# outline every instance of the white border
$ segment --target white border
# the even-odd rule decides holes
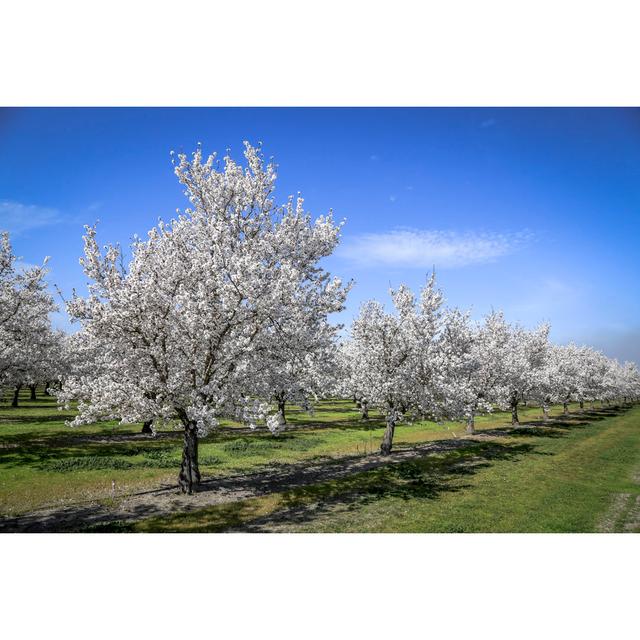
[[[412,636],[443,638],[619,638],[637,630],[637,577],[640,565],[636,535],[436,535],[244,535],[238,534],[200,535],[71,534],[7,535],[2,536],[3,576],[0,585],[4,629],[15,630],[4,637],[133,638],[229,637],[234,638],[406,638]]]
[[[638,3],[630,0],[517,0],[451,0],[447,2],[326,0],[319,2],[241,0],[237,2],[112,0],[108,2],[22,0],[3,4],[0,49],[2,64],[1,104],[57,106],[76,105],[274,106],[287,105],[491,105],[577,105],[634,106],[640,104],[640,85],[636,78],[640,50]]]

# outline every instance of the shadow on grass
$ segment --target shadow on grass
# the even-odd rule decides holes
[[[440,456],[429,456],[397,464],[389,465],[330,482],[296,488],[283,494],[282,507],[273,513],[244,523],[238,527],[231,525],[228,529],[255,532],[300,525],[332,512],[354,510],[383,499],[392,498],[403,500],[436,500],[443,493],[458,492],[469,487],[468,478],[499,460],[517,460],[528,454],[543,455],[530,444],[511,444],[484,443],[450,451]]]
[[[566,437],[571,430],[583,429],[594,423],[620,415],[625,412],[624,409],[616,409],[610,408],[601,410],[589,411],[582,413],[575,413],[553,417],[549,421],[537,420],[523,421],[520,426],[510,426],[479,430],[476,435],[498,437],[540,437],[557,438]]]
[[[28,434],[14,434],[9,437],[3,437],[0,446],[0,467],[7,468],[30,466],[42,471],[58,471],[63,472],[77,470],[108,469],[117,469],[132,468],[137,465],[126,463],[126,459],[135,456],[146,456],[152,459],[160,455],[166,456],[172,452],[177,453],[181,450],[176,442],[174,446],[156,442],[141,443],[144,445],[113,443],[83,443],[72,444],[67,438],[57,439],[58,434],[44,433],[40,439],[37,433],[32,432]],[[173,461],[174,466],[179,465],[179,461]],[[149,466],[147,463],[137,466]],[[167,466],[161,463],[159,467]]]
[[[174,468],[179,469],[182,446],[182,433],[177,431],[163,433],[164,437],[153,437],[141,435],[135,438],[111,436],[107,433],[76,436],[68,436],[62,432],[31,431],[27,433],[10,434],[0,438],[0,468],[10,468],[30,466],[42,471],[55,471],[59,472],[114,469],[132,469],[138,467]],[[274,438],[271,434],[242,435],[235,433],[216,433],[213,437],[202,439],[201,444],[217,444],[227,458],[241,462],[248,458],[275,456],[284,451],[303,452],[323,445],[326,439],[316,436],[301,436],[287,433]],[[200,455],[200,463],[202,467],[220,464],[220,456]],[[135,456],[142,456],[142,460],[130,461]]]
[[[529,443],[517,444],[481,443],[469,441],[467,445],[456,448],[438,446],[436,454],[383,466],[333,479],[327,479],[330,473],[303,476],[291,474],[291,469],[255,477],[249,476],[244,479],[247,486],[238,486],[238,478],[230,478],[225,482],[218,482],[218,489],[233,486],[244,489],[253,488],[253,495],[266,496],[266,501],[255,497],[205,508],[169,514],[137,523],[120,521],[95,525],[84,531],[97,532],[136,531],[155,532],[216,532],[231,531],[260,532],[300,525],[332,512],[343,510],[353,510],[386,498],[436,500],[443,492],[456,492],[469,487],[466,479],[498,460],[516,460],[526,454],[540,454]]]
[[[179,496],[174,486],[129,495],[127,510],[123,511],[95,504],[76,506],[0,520],[0,531],[146,531],[151,532],[188,531],[263,531],[282,524],[299,524],[334,508],[353,508],[385,497],[435,499],[444,491],[458,491],[465,487],[464,478],[497,460],[516,459],[525,454],[535,452],[531,444],[505,444],[459,440],[432,444],[418,451],[411,449],[395,451],[395,457],[359,456],[338,460],[320,460],[292,465],[276,465],[259,473],[210,479],[202,483],[196,497]],[[206,500],[213,500],[213,506],[206,506]]]
[[[126,520],[117,520],[110,522],[103,522],[90,525],[76,531],[83,533],[130,533],[134,532],[155,533],[175,533],[179,532],[190,533],[206,533],[221,532],[241,526],[244,521],[253,519],[259,515],[260,507],[253,501],[238,501],[219,505],[212,509],[200,510],[196,512],[183,512],[167,515],[160,520],[156,518],[150,518],[146,521]],[[144,518],[144,512],[138,512],[138,518]]]
[[[72,420],[75,416],[75,414],[64,413],[48,414],[37,414],[31,415],[23,413],[18,413],[12,414],[8,412],[0,415],[0,422],[14,425],[17,424],[32,424],[56,422],[64,423],[65,420]]]

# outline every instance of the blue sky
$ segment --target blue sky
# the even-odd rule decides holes
[[[388,287],[404,282],[418,289],[433,264],[449,304],[471,308],[478,319],[493,308],[503,309],[508,319],[532,326],[543,319],[551,322],[553,340],[587,342],[616,357],[640,360],[640,111],[631,109],[423,109],[329,108],[280,109],[1,109],[0,114],[0,229],[9,229],[17,253],[29,264],[51,255],[51,280],[67,292],[85,287],[80,265],[82,224],[98,221],[101,240],[127,244],[134,233],[142,235],[160,218],[168,219],[187,203],[172,172],[169,151],[192,151],[200,140],[205,152],[230,150],[239,158],[243,140],[262,141],[265,153],[279,164],[278,199],[300,191],[314,216],[333,208],[336,218],[346,218],[342,247],[326,264],[333,272],[356,281],[346,311],[337,319],[348,323],[362,301],[371,297],[386,300]],[[55,323],[69,327],[62,316]]]

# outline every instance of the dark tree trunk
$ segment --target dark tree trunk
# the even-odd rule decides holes
[[[278,399],[278,411],[281,417],[283,425],[284,424],[286,424],[286,418],[285,414],[286,400],[284,399]]]
[[[391,451],[395,427],[395,418],[388,417],[385,431],[383,437],[381,448],[381,455],[389,455]]]
[[[547,404],[546,403],[542,405],[543,414],[543,418],[544,422],[548,422],[549,420],[549,408]]]
[[[584,413],[584,401],[582,399],[579,401],[580,411],[582,413]]]
[[[568,407],[568,403],[569,402],[565,401],[563,403],[563,414],[564,416],[568,416],[569,414]]]
[[[29,385],[30,393],[30,399],[31,401],[35,401],[37,399],[36,396],[36,385]]]
[[[364,401],[360,403],[361,419],[363,420],[367,420],[369,419],[368,408],[368,402]]]
[[[183,493],[191,494],[200,481],[200,474],[198,464],[198,444],[197,427],[194,422],[189,422],[184,429],[184,439],[182,461],[181,468],[178,480],[180,488]]]
[[[467,422],[466,433],[470,434],[474,434],[475,432],[475,418],[474,413],[475,412],[471,411],[467,419]]]
[[[513,400],[512,399],[511,404],[512,425],[519,425],[518,408],[518,404],[517,400]]]
[[[153,433],[152,429],[152,425],[153,421],[152,420],[148,420],[143,423],[143,425],[141,431],[142,434],[151,434]]]
[[[18,407],[19,399],[19,393],[21,389],[22,385],[18,385],[15,389],[11,405],[13,407]]]

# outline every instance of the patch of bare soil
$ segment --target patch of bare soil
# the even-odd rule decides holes
[[[629,506],[622,528],[623,532],[631,532],[640,533],[640,495],[637,495]]]
[[[611,506],[597,527],[597,532],[606,533],[616,532],[617,526],[627,508],[627,503],[633,497],[628,493],[618,493],[613,495]]]
[[[596,530],[599,532],[640,532],[640,495],[627,493],[614,494],[611,506]],[[635,484],[640,485],[640,468],[634,472],[632,479]]]

